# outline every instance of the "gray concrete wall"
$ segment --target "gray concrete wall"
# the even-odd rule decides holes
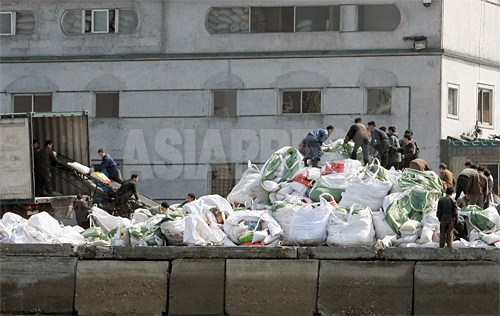
[[[498,315],[500,311],[499,295],[500,251],[480,249],[377,249],[366,247],[226,247],[161,247],[157,248],[107,247],[88,247],[72,248],[68,245],[4,245],[0,246],[0,288],[1,312],[19,314],[27,313],[48,314],[111,315],[317,315],[364,314],[429,315],[464,314]]]
[[[401,12],[401,22],[393,32],[322,32],[302,33],[232,34],[212,35],[205,29],[205,19],[210,7],[265,6],[344,5],[371,4],[367,0],[333,1],[318,0],[312,1],[305,0],[283,1],[246,0],[228,1],[183,1],[175,0],[129,1],[64,1],[39,1],[7,0],[0,5],[1,11],[16,10],[29,10],[35,15],[36,27],[33,35],[1,36],[0,41],[0,55],[3,57],[97,55],[205,53],[281,51],[322,50],[407,49],[413,45],[413,41],[403,41],[404,36],[427,35],[429,48],[441,48],[441,0],[434,0],[432,7],[426,8],[418,1],[395,0],[380,0],[376,4],[395,4]],[[67,9],[100,9],[132,9],[137,12],[139,23],[136,32],[129,34],[78,34],[66,35],[61,28],[61,18]]]

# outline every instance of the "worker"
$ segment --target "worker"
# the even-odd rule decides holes
[[[139,178],[138,174],[132,174],[130,179],[123,182],[119,189],[117,191],[115,197],[116,195],[116,200],[120,201],[121,202],[125,202],[129,200],[132,196],[132,194],[135,198],[137,203],[140,204],[141,202],[138,196],[137,189],[137,185]]]
[[[90,227],[90,222],[88,216],[89,212],[91,209],[88,202],[89,201],[88,196],[85,200],[82,195],[78,194],[76,199],[73,204],[74,212],[75,210],[76,219],[78,226],[82,227],[82,228],[86,229]]]
[[[466,167],[462,170],[457,179],[456,190],[455,199],[457,200],[461,197],[462,193],[465,193],[465,190],[468,184],[469,179],[476,173],[477,167],[477,166],[468,161],[464,164],[465,166]]]
[[[386,132],[376,127],[376,123],[374,121],[370,121],[367,125],[367,129],[371,134],[371,144],[377,151],[379,153],[381,165],[387,169],[388,163],[388,156],[390,144],[389,137]]]
[[[101,147],[98,151],[98,155],[102,160],[101,164],[95,167],[94,169],[95,171],[99,171],[106,170],[107,173],[109,178],[121,184],[123,180],[121,176],[119,167],[110,155],[106,154],[102,148]]]
[[[34,176],[35,182],[35,193],[37,196],[40,191],[40,179],[38,173],[37,167],[38,163],[37,161],[38,157],[38,154],[40,150],[39,145],[39,143],[37,139],[33,139],[32,145],[33,155]]]
[[[455,187],[456,182],[454,178],[454,176],[452,172],[448,170],[447,166],[445,163],[441,163],[439,166],[440,178],[442,182],[443,187],[443,191],[446,192],[446,188],[452,186],[450,187]]]
[[[308,164],[308,160],[310,159],[310,162],[313,167],[317,167],[320,157],[323,153],[321,149],[321,145],[332,135],[334,131],[334,126],[330,125],[325,128],[316,129],[309,132],[303,141],[305,145],[305,150],[304,163]]]
[[[196,197],[194,193],[188,193],[187,196],[186,200],[180,205],[181,207],[188,203],[193,201],[196,200]]]
[[[53,143],[50,139],[45,142],[45,147],[38,152],[36,162],[36,172],[38,176],[40,182],[38,190],[36,193],[37,196],[42,196],[44,193],[44,189],[47,193],[49,197],[53,195],[51,178],[52,176],[50,168],[52,163],[53,164],[57,162],[53,152]]]
[[[468,184],[465,191],[467,195],[468,205],[478,205],[482,209],[484,209],[485,202],[487,197],[488,189],[488,181],[487,177],[483,173],[485,168],[481,167],[478,167],[476,173],[469,178]]]
[[[403,146],[398,148],[397,147],[391,146],[392,149],[403,154],[402,157],[403,161],[402,165],[402,168],[406,168],[410,167],[410,162],[417,158],[418,158],[415,145],[412,141],[412,136],[409,134],[405,134],[403,138]]]
[[[169,209],[169,204],[166,202],[162,202],[160,205],[152,207],[148,209],[152,215],[161,214],[162,214],[166,213]]]
[[[409,166],[408,168],[411,169],[422,171],[428,171],[432,170],[428,163],[423,159],[419,158],[417,158],[410,161]]]
[[[389,137],[389,145],[390,143],[389,152],[388,156],[389,154],[387,169],[389,169],[393,166],[396,170],[400,168],[401,164],[401,154],[396,150],[399,148],[399,144],[398,133],[396,133],[396,127],[394,126],[390,126],[387,130],[387,134]]]
[[[358,149],[361,147],[362,150],[363,160],[365,164],[370,164],[369,157],[368,149],[369,139],[369,135],[368,131],[361,121],[363,120],[359,117],[354,120],[354,124],[351,126],[344,139],[343,146],[345,147],[348,142],[352,140],[354,141],[354,147],[350,157],[351,159],[356,160],[357,156]]]

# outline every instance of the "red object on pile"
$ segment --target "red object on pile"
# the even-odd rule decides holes
[[[265,244],[261,241],[253,243],[249,241],[250,242],[246,242],[241,245],[245,246],[265,246]]]
[[[298,174],[294,177],[292,181],[294,182],[298,182],[307,186],[310,187],[312,186],[312,180],[307,179],[308,175],[308,172],[304,172],[299,174]]]
[[[333,161],[330,163],[326,162],[325,166],[325,170],[322,173],[322,175],[325,175],[330,174],[334,172],[338,173],[342,173],[345,171],[345,167],[343,162]]]

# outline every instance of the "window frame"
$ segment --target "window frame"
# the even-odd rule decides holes
[[[210,97],[210,108],[209,115],[210,117],[221,118],[228,118],[237,117],[239,112],[238,101],[238,89],[211,89],[210,92],[211,96]],[[235,95],[235,111],[234,115],[226,116],[216,116],[215,113],[215,94],[216,92],[220,92],[223,91],[234,91]]]
[[[208,184],[210,189],[210,194],[218,194],[226,198],[229,193],[230,193],[232,188],[236,185],[237,181],[236,176],[236,163],[225,162],[214,162],[208,164],[208,174],[209,176],[207,177],[209,182]],[[225,166],[227,167],[230,173],[232,170],[232,175],[233,175],[232,179],[227,178],[222,178],[222,180],[226,180],[227,181],[232,182],[228,187],[228,191],[227,195],[223,196],[221,192],[215,192],[218,190],[214,190],[214,181],[216,180],[214,177],[214,172],[220,170],[216,170],[218,166]],[[220,186],[224,187],[224,183]]]
[[[16,35],[16,12],[14,11],[2,11],[0,14],[1,15],[5,14],[5,15],[9,14],[10,16],[10,22],[11,32],[9,33],[1,33],[0,31],[0,36],[11,36]]]
[[[369,115],[392,115],[393,101],[393,93],[394,87],[392,86],[381,86],[377,87],[365,87],[364,106],[364,114]],[[368,112],[369,104],[369,90],[374,90],[377,89],[390,89],[391,95],[390,113],[370,113]]]
[[[49,112],[51,112],[54,110],[52,109],[53,103],[52,105],[53,97],[53,93],[47,92],[45,93],[16,93],[12,94],[12,109],[14,113],[18,113],[19,112],[15,112],[15,97],[18,96],[30,96],[31,98],[31,111],[29,112],[36,112],[34,106],[35,108],[35,96],[50,96],[51,98],[51,108]],[[43,113],[45,112],[40,112]]]
[[[459,112],[460,106],[459,108],[460,102],[460,86],[457,84],[452,83],[448,83],[447,86],[447,91],[446,108],[447,118],[458,120],[459,118]],[[455,104],[456,108],[456,112],[457,114],[455,115],[449,112],[449,103],[448,105],[449,99],[449,94],[450,90],[455,90],[456,92]]]
[[[279,105],[279,111],[280,115],[287,115],[285,116],[292,115],[321,115],[323,112],[324,88],[287,88],[285,89],[281,89],[280,92],[279,102],[278,107]],[[321,99],[320,106],[320,111],[318,112],[308,113],[304,113],[303,110],[303,92],[307,92],[309,91],[320,92]],[[284,93],[286,92],[300,92],[300,112],[298,113],[291,113],[283,112],[283,107]]]
[[[94,118],[101,119],[113,119],[120,118],[120,91],[94,91]],[[97,116],[97,106],[98,108],[97,101],[97,95],[99,94],[117,94],[118,96],[118,111],[117,116]]]
[[[478,122],[478,125],[485,128],[493,129],[494,127],[494,96],[494,85],[491,85],[480,83],[477,84],[476,94],[476,98],[477,98],[480,91],[482,90],[486,90],[490,91],[490,100],[489,98],[490,104],[489,103],[490,118],[491,122],[483,122],[482,120],[484,116],[484,106],[485,105],[481,104],[481,118],[478,117],[479,105],[480,104],[476,103],[476,110],[475,108],[476,116],[476,122]],[[480,100],[483,100],[482,96]],[[475,101],[478,102],[478,100]]]
[[[97,34],[109,33],[109,21],[110,9],[92,9],[91,12],[91,29],[90,33]],[[101,12],[106,12],[106,31],[96,31],[95,28],[95,21],[96,13],[100,13]],[[115,25],[116,23],[116,17],[115,19]]]

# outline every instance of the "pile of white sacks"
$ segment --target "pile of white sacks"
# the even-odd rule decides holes
[[[137,209],[130,219],[113,216],[94,206],[90,214],[92,228],[85,230],[77,227],[63,227],[46,213],[37,214],[26,220],[7,212],[0,222],[0,242],[21,243],[56,243],[67,242],[75,244],[102,245],[160,246],[169,245],[211,245],[226,246],[249,245],[270,246],[289,245],[318,246],[322,245],[339,246],[415,247],[439,247],[439,222],[436,216],[437,201],[443,194],[439,177],[433,171],[423,172],[412,170],[399,171],[383,169],[376,160],[370,165],[364,166],[357,160],[347,159],[348,151],[341,146],[342,139],[323,147],[325,152],[320,162],[321,168],[305,167],[302,161],[303,157],[295,148],[285,147],[274,153],[260,170],[249,162],[247,169],[226,199],[217,195],[204,196],[183,206],[173,205],[167,213],[154,215],[144,209]],[[500,247],[500,217],[494,205],[484,210],[467,208],[460,211],[460,221],[468,227],[468,238],[454,241],[453,247]]]

